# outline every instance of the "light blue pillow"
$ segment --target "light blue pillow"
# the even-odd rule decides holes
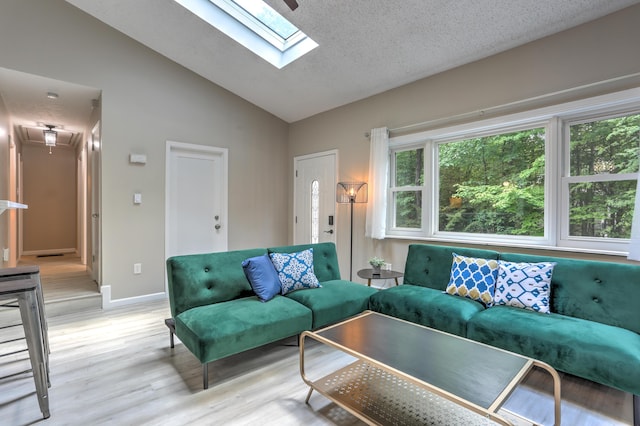
[[[281,287],[281,292],[283,295],[296,290],[305,289],[320,288],[321,286],[314,272],[313,265],[313,248],[295,253],[270,253],[269,255],[277,273]]]
[[[242,262],[242,266],[245,274],[253,290],[262,302],[266,302],[281,292],[280,281],[278,275],[268,255],[266,254],[260,256],[249,258]]]

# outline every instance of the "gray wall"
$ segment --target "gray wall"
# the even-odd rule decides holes
[[[283,244],[287,242],[287,218],[283,211],[287,201],[287,124],[279,119],[157,54],[61,0],[3,0],[0,10],[0,66],[20,71],[96,88],[102,89],[102,192],[103,284],[111,286],[111,299],[115,300],[164,292],[165,144],[167,140],[229,148],[229,249]],[[142,167],[130,166],[127,159],[130,153],[147,154],[147,164]],[[136,190],[143,193],[143,204],[135,209],[131,197]],[[133,263],[143,263],[143,275],[133,275]],[[261,208],[246,208],[257,205]]]
[[[369,141],[363,134],[372,128],[385,126],[392,128],[453,116],[502,105],[640,72],[640,60],[637,43],[640,38],[640,6],[634,6],[601,19],[497,55],[401,87],[292,124],[290,129],[289,144],[291,157],[331,149],[338,149],[340,157],[338,180],[368,180]],[[374,255],[382,256],[393,263],[395,269],[403,270],[409,240],[391,239],[379,242],[364,238],[365,206],[356,206],[354,224],[354,271],[367,266],[367,259]],[[632,87],[640,85],[640,78],[630,78],[593,88],[557,95],[536,104],[555,103]],[[338,213],[343,219],[338,222],[338,246],[342,276],[348,271],[349,233],[346,207],[338,205]],[[510,112],[516,112],[517,108],[511,108]]]

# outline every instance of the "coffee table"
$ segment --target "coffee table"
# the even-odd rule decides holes
[[[499,409],[516,387],[535,366],[548,371],[554,381],[555,424],[560,426],[560,378],[557,372],[546,363],[453,335],[371,311],[366,312],[345,321],[316,331],[304,331],[300,337],[300,370],[302,378],[310,388],[306,402],[307,404],[314,389],[367,423],[379,425],[394,424],[452,424],[471,425],[498,424],[511,425],[522,418]],[[307,337],[348,354],[355,360],[348,365],[321,378],[310,378],[305,370],[305,341]]]

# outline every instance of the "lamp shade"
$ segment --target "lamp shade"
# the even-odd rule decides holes
[[[339,203],[366,203],[368,200],[368,192],[367,183],[361,182],[340,182],[337,184],[336,195],[336,201]]]

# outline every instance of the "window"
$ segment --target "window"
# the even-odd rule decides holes
[[[250,16],[255,18],[259,22],[278,36],[284,41],[288,39],[300,31],[300,30],[278,13],[263,1],[257,0],[230,0],[234,3],[241,7]]]
[[[630,238],[637,182],[640,139],[640,113],[613,118],[594,120],[569,124],[569,155],[570,161],[569,172],[564,181],[568,188],[569,237],[589,237],[603,239],[626,239]]]
[[[483,234],[544,236],[545,128],[532,129],[461,140],[438,144],[439,209],[438,214],[438,231]]]
[[[319,45],[315,42],[262,0],[174,0],[212,26],[219,30],[276,67],[281,68],[304,55]]]
[[[394,219],[393,228],[421,229],[422,225],[422,188],[424,184],[424,148],[417,148],[415,149],[403,150],[394,152],[393,158],[394,164],[394,175],[392,180],[393,184],[392,193],[394,209],[394,214],[390,216]]]
[[[510,246],[528,246],[618,254],[626,253],[631,232],[640,166],[640,88],[627,91],[482,121],[390,138],[390,177],[387,236]]]

